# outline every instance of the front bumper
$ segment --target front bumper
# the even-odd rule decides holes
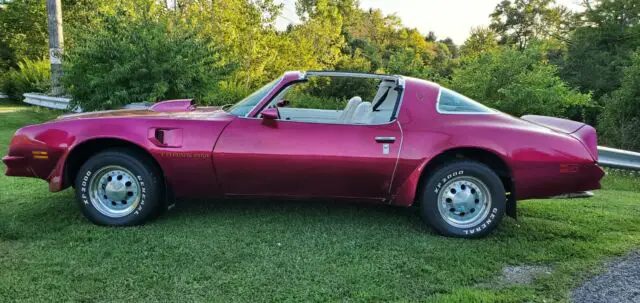
[[[2,158],[2,162],[7,166],[7,170],[5,174],[7,176],[37,177],[36,176],[31,168],[28,165],[26,157],[14,156],[6,156]]]

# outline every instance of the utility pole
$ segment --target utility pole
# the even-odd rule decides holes
[[[63,89],[61,83],[61,79],[63,71],[62,66],[63,40],[62,17],[62,13],[61,0],[47,0],[48,29],[49,31],[49,49],[51,68],[52,94],[57,96],[63,94]]]

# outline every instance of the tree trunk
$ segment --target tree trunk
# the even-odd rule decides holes
[[[52,95],[59,95],[63,94],[63,89],[61,83],[61,79],[63,71],[62,66],[63,40],[62,17],[62,13],[61,0],[47,0],[48,30],[49,28],[49,50],[51,66]]]

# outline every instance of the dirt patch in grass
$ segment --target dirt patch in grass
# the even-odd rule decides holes
[[[543,277],[548,277],[552,275],[554,270],[552,266],[548,265],[534,265],[526,264],[524,265],[508,265],[503,268],[501,274],[489,282],[484,282],[475,286],[478,288],[504,288],[514,286],[535,284],[536,278]]]
[[[535,278],[541,275],[551,275],[553,271],[553,267],[546,265],[518,265],[514,266],[510,265],[505,267],[502,272],[502,275],[500,279],[500,284],[505,285],[525,285],[532,284],[535,280]]]

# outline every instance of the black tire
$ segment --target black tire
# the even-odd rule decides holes
[[[97,225],[110,226],[130,226],[143,224],[160,213],[164,191],[163,179],[159,170],[153,162],[146,155],[124,148],[116,148],[101,152],[93,156],[83,164],[77,174],[75,182],[76,200],[84,216]],[[127,192],[124,199],[128,199],[128,195],[132,194],[131,203],[127,206],[126,200],[122,200],[123,206],[132,208],[116,216],[105,215],[105,209],[93,193],[91,194],[93,188],[97,188],[94,181],[101,174],[106,176],[111,168],[116,175],[120,168],[130,174],[133,180],[127,184],[135,183],[136,195],[131,192]],[[116,185],[121,187],[124,183]]]
[[[421,205],[421,214],[426,223],[442,235],[463,238],[479,238],[488,235],[500,222],[504,214],[506,206],[506,198],[504,186],[497,174],[484,164],[468,160],[458,160],[446,164],[436,169],[430,176],[422,188]],[[451,220],[463,220],[468,213],[468,218],[478,218],[465,224],[457,222],[451,222]],[[464,198],[464,203],[456,204],[457,196],[462,202]],[[482,207],[482,211],[475,212],[475,207]],[[441,192],[445,190],[450,191],[453,198],[449,198],[449,192]],[[441,201],[437,201],[441,193]],[[456,187],[460,192],[456,194]],[[485,191],[490,195],[483,195]]]

